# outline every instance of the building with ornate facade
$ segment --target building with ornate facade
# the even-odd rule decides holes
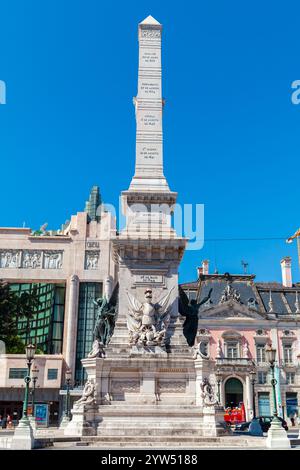
[[[204,261],[198,271],[198,280],[180,285],[180,311],[184,316],[192,303],[198,314],[198,322],[193,323],[186,321],[185,328],[190,344],[194,344],[196,353],[207,360],[216,375],[216,382],[219,387],[220,402],[225,407],[235,407],[244,402],[247,418],[251,418],[255,409],[256,415],[268,416],[272,415],[272,390],[269,364],[266,361],[265,347],[270,344],[277,350],[277,366],[275,371],[277,380],[277,393],[280,415],[288,418],[298,413],[298,405],[300,398],[300,335],[299,322],[300,306],[299,299],[300,283],[293,284],[291,273],[291,258],[285,258],[281,261],[282,277],[282,284],[273,282],[255,282],[255,275],[209,274],[209,261]]]
[[[36,355],[35,363],[39,371],[36,394],[36,402],[49,404],[49,413],[50,423],[57,423],[61,410],[61,399],[59,392],[65,382],[64,375],[67,367],[71,368],[74,385],[82,385],[84,378],[80,360],[87,355],[91,348],[93,339],[93,330],[97,314],[97,310],[93,301],[105,294],[109,296],[114,285],[116,274],[115,264],[111,256],[111,239],[116,233],[115,219],[102,205],[98,187],[93,187],[84,211],[77,213],[57,231],[49,231],[44,227],[37,231],[26,228],[0,228],[0,279],[8,282],[12,290],[18,293],[29,292],[36,286],[39,305],[26,329],[26,319],[17,317],[18,326],[22,332],[21,337],[25,344],[34,343],[42,354]],[[20,417],[24,392],[24,375],[26,371],[26,363],[22,355],[2,355],[0,359],[0,415],[9,414]]]

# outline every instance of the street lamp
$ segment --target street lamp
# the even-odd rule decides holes
[[[222,375],[219,368],[216,372],[215,375],[217,383],[217,396],[219,406],[221,404],[220,391],[220,387]]]
[[[34,418],[35,414],[34,410],[35,400],[35,392],[36,384],[38,377],[39,371],[36,366],[33,366],[31,374],[32,385],[33,384],[31,392],[32,406],[32,415]]]
[[[31,381],[30,372],[36,349],[36,347],[32,344],[30,344],[25,347],[26,352],[27,370],[27,374],[25,378],[24,377],[25,385],[25,393],[23,405],[23,413],[22,420],[23,420],[27,421],[28,415],[28,408],[29,388],[29,384]]]
[[[255,397],[255,390],[256,376],[256,372],[253,368],[250,372],[251,381],[252,387],[252,392],[253,410],[253,419],[256,419],[256,414]]]
[[[66,403],[65,418],[68,420],[70,420],[70,386],[72,375],[71,369],[68,368],[65,373],[66,384],[67,386]]]
[[[271,421],[277,420],[280,424],[281,425],[280,421],[278,418],[277,402],[276,391],[277,380],[275,378],[275,374],[274,370],[275,368],[276,354],[276,350],[274,347],[273,349],[271,345],[267,347],[266,348],[266,358],[270,365],[272,378],[271,383],[273,391],[273,408],[274,406],[273,413],[274,419]]]
[[[273,417],[270,428],[269,427],[266,443],[266,447],[276,449],[290,448],[290,441],[285,430],[282,426],[281,422],[278,417],[276,390],[277,380],[275,379],[275,375],[274,368],[275,370],[276,353],[276,349],[270,345],[265,348],[267,361],[270,365],[272,378],[271,383],[273,391],[273,404],[274,408],[273,413]]]

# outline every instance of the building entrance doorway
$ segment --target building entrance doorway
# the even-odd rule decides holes
[[[239,407],[240,403],[243,402],[243,385],[241,381],[239,379],[235,378],[231,378],[229,379],[228,379],[225,385],[225,404],[226,408],[232,408]]]

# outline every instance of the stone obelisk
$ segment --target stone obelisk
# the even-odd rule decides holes
[[[94,436],[94,440],[106,443],[117,442],[130,444],[134,447],[142,442],[173,444],[175,435],[180,442],[195,442],[195,436],[217,436],[214,409],[209,409],[206,416],[203,412],[201,388],[203,371],[208,374],[210,363],[203,364],[204,360],[194,360],[182,332],[182,323],[178,317],[178,268],[187,240],[177,235],[171,225],[171,213],[177,195],[169,189],[163,170],[162,143],[162,117],[163,103],[161,91],[161,37],[162,27],[153,17],[147,17],[139,26],[139,63],[138,94],[134,100],[137,120],[135,173],[128,190],[122,192],[123,206],[126,217],[126,226],[113,241],[113,253],[119,265],[119,283],[118,316],[111,341],[105,349],[105,355],[97,356],[92,355],[81,361],[88,377],[82,397],[72,408],[72,420],[64,431],[66,435]],[[160,307],[168,319],[162,331],[149,320],[158,317],[162,321]],[[163,340],[154,336],[163,332]],[[150,291],[152,296],[151,303],[147,302]],[[152,333],[155,338],[149,339]]]
[[[135,173],[130,186],[130,190],[150,190],[169,191],[168,185],[163,173],[163,143],[162,120],[163,107],[162,90],[161,53],[161,40],[162,26],[153,17],[149,16],[144,21],[140,23],[138,32],[139,38],[138,92],[134,100],[136,115],[136,158]]]
[[[119,311],[118,320],[111,344],[120,347],[126,332],[121,333],[122,327],[126,328],[125,316],[128,311],[128,291],[142,303],[146,289],[151,289],[153,294],[153,302],[157,302],[170,291],[171,315],[172,319],[168,333],[169,338],[166,343],[171,343],[172,327],[178,315],[178,267],[185,249],[186,239],[178,237],[171,225],[171,220],[177,193],[170,191],[168,184],[164,175],[163,160],[163,139],[162,120],[164,101],[162,96],[161,48],[162,25],[149,15],[138,27],[139,50],[138,93],[134,99],[136,122],[136,149],[135,172],[128,190],[122,192],[123,211],[126,217],[126,225],[114,242],[114,252],[115,258],[119,265]]]

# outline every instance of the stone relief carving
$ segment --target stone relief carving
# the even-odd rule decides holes
[[[245,341],[243,347],[243,358],[247,358],[248,360],[249,356],[249,346],[247,341]]]
[[[257,307],[258,303],[256,299],[254,298],[249,298],[247,301],[247,307],[252,309],[257,310]]]
[[[91,351],[89,352],[87,357],[90,358],[95,358],[99,357],[101,358],[105,357],[105,346],[100,340],[96,338],[93,343]]]
[[[21,251],[15,250],[1,250],[0,253],[0,267],[3,268],[16,268],[20,267],[21,253]]]
[[[234,300],[238,302],[239,303],[241,303],[240,295],[236,289],[234,289],[230,283],[228,283],[224,290],[220,300],[219,303],[220,304],[221,304],[230,300]]]
[[[81,398],[74,403],[75,408],[80,406],[81,405],[91,405],[95,404],[96,400],[95,399],[95,392],[96,390],[94,382],[92,380],[88,380],[85,384]]]
[[[148,288],[145,292],[145,301],[141,302],[137,299],[128,291],[126,291],[129,304],[129,311],[127,315],[127,325],[129,332],[129,345],[154,346],[160,346],[164,345],[166,331],[169,324],[170,316],[170,305],[169,301],[173,289],[157,303],[152,303],[152,290]]]
[[[122,393],[127,392],[125,393],[139,392],[140,390],[140,381],[138,380],[112,380],[111,385],[111,392],[116,393]]]
[[[22,268],[28,268],[33,269],[40,268],[42,263],[42,253],[38,251],[23,251],[22,262]]]
[[[99,258],[99,252],[95,251],[86,251],[85,256],[85,269],[90,270],[94,270],[98,268]]]
[[[0,268],[11,268],[34,269],[42,268],[45,269],[61,269],[62,265],[63,252],[54,250],[50,251],[36,250],[14,250],[11,249],[7,250],[0,250]]]
[[[222,350],[222,345],[221,340],[218,340],[217,346],[216,357],[217,358],[221,358],[223,353]]]
[[[213,388],[209,381],[209,379],[205,377],[206,378],[203,378],[201,383],[200,385],[201,389],[201,393],[203,400],[203,404],[206,406],[213,406],[217,404],[217,401],[214,394]]]
[[[185,393],[186,389],[186,381],[159,381],[157,385],[158,392],[161,393]]]
[[[62,252],[54,251],[47,251],[43,252],[43,262],[44,266],[42,266],[46,269],[60,269],[62,266]]]

